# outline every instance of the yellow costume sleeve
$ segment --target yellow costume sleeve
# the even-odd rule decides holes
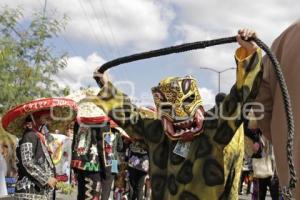
[[[218,113],[217,120],[215,120],[216,126],[217,128],[214,135],[214,138],[219,144],[226,145],[230,142],[234,134],[245,118],[250,105],[254,101],[258,91],[262,78],[262,54],[261,49],[258,48],[255,52],[248,56],[246,49],[240,48],[236,51],[235,57],[237,68],[236,82],[226,97],[221,104],[219,108],[215,107],[209,112]]]
[[[118,125],[124,129],[129,136],[142,139],[147,138],[147,133],[149,129],[157,127],[161,127],[161,123],[160,120],[156,120],[156,116],[154,112],[146,112],[141,110],[135,105],[131,102],[128,96],[116,88],[111,82],[107,82],[98,94],[98,98],[94,100],[94,103],[103,109],[108,116],[118,123]]]

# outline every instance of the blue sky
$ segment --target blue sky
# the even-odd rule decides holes
[[[142,51],[188,42],[231,36],[235,34],[239,28],[248,27],[257,31],[260,38],[269,45],[282,31],[299,18],[300,2],[295,0],[236,1],[232,0],[222,1],[212,0],[208,1],[184,0],[74,0],[47,0],[47,15],[52,16],[55,9],[56,16],[67,15],[69,19],[65,31],[57,38],[48,42],[56,46],[58,51],[67,51],[69,55],[67,68],[58,74],[57,80],[62,85],[69,85],[75,92],[79,87],[96,86],[92,74],[96,67],[111,59]],[[217,75],[209,71],[199,69],[199,67],[210,67],[219,70],[234,66],[234,52],[238,45],[232,44],[180,54],[161,57],[119,66],[109,71],[110,78],[125,91],[138,99],[137,103],[144,104],[152,104],[150,89],[162,79],[168,76],[183,76],[190,74],[197,78],[200,86],[202,95],[206,104],[212,104],[217,90]],[[1,6],[6,5],[13,7],[20,6],[24,11],[24,17],[20,23],[25,25],[26,21],[30,20],[34,11],[43,8],[45,0],[6,0],[0,2]],[[235,71],[231,70],[222,74],[221,87],[222,92],[228,92],[235,79]],[[134,86],[134,92],[130,91],[130,86]]]

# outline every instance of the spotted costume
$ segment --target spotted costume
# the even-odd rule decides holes
[[[144,139],[149,148],[150,170],[152,189],[152,199],[157,200],[163,199],[176,200],[237,199],[237,197],[230,197],[231,194],[238,193],[237,187],[232,187],[236,174],[233,166],[235,156],[227,157],[224,161],[224,147],[228,145],[243,121],[241,107],[255,98],[261,78],[261,50],[257,49],[252,55],[247,55],[246,49],[240,48],[236,51],[237,75],[236,82],[220,107],[220,112],[216,112],[216,106],[205,113],[202,107],[202,101],[196,81],[193,77],[177,78],[168,78],[160,82],[158,86],[152,89],[153,94],[158,113],[158,117],[140,111],[130,101],[128,97],[117,89],[109,81],[104,85],[94,102],[105,110],[109,116],[125,129],[128,134]],[[233,148],[228,148],[228,156]]]

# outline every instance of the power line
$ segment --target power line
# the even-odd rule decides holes
[[[119,48],[118,42],[117,42],[109,20],[108,14],[106,14],[109,12],[109,8],[107,5],[107,13],[105,8],[106,7],[102,1],[103,0],[99,0],[101,5],[101,7],[103,11],[105,20],[110,32],[111,36],[116,48],[118,56],[120,57],[121,55],[120,50],[120,46]],[[120,73],[122,73],[124,78],[128,80],[126,70],[122,69],[121,68]]]
[[[59,36],[62,38],[69,48],[75,52],[75,54],[79,55],[79,54],[76,50],[67,39],[68,38],[66,38],[62,35]],[[47,4],[47,0],[45,0],[44,4],[43,6],[42,0],[40,0],[41,5],[43,9],[43,20],[47,19],[46,18]],[[68,76],[68,78],[74,80],[72,81],[76,81],[70,73],[64,70],[63,73],[65,73],[66,76]],[[64,84],[69,87],[69,86],[65,80],[63,79],[61,79],[60,78],[57,74],[56,78],[60,79]],[[49,44],[54,46],[52,42],[49,42]]]
[[[60,37],[63,39],[65,44],[77,55],[79,55],[79,54],[73,46],[66,37],[63,36],[63,34],[60,34]],[[42,8],[43,8],[43,17],[45,18],[46,16],[47,0],[45,0],[44,5],[42,1],[43,0],[39,0],[40,3]],[[52,45],[53,45],[53,43],[49,43]]]
[[[80,0],[78,0],[79,2],[79,4],[87,20],[87,21],[89,24],[92,30],[91,30],[93,35],[92,36],[94,37],[95,41],[97,41],[100,45],[101,43],[96,36],[94,29],[91,27],[93,27],[91,21],[90,21],[88,16],[87,15],[86,11],[83,5]],[[80,55],[67,39],[66,37],[65,39],[65,37],[61,35],[61,37],[68,46],[78,55]],[[107,54],[104,49],[101,48],[101,45],[100,48],[101,52],[105,57],[105,59],[109,59],[108,58]],[[44,6],[42,2],[41,1],[43,0],[40,0],[41,5],[43,9],[44,15],[45,15],[46,10],[46,6],[45,4]],[[66,71],[63,72],[70,78],[72,78],[72,76]],[[67,83],[64,81],[63,81],[63,82]],[[44,0],[46,1],[48,0]],[[44,3],[46,4],[46,2]]]
[[[81,2],[81,0],[78,0],[79,3],[81,8],[82,8],[82,10],[89,24],[91,29],[92,29],[93,36],[96,41],[97,41],[100,46],[99,47],[101,52],[102,52],[106,59],[107,59],[109,58],[105,52],[104,48],[103,50],[101,46],[101,42],[96,36],[96,34],[93,28],[93,25],[89,19],[88,15],[87,15],[83,5]]]
[[[110,22],[109,18],[105,9],[105,6],[103,0],[100,0],[100,2],[104,15],[105,20],[107,23],[111,36],[117,51],[118,55],[121,56],[120,49],[117,41],[112,28]],[[109,10],[108,6],[107,9],[108,10]]]
[[[96,19],[98,26],[98,27],[102,33],[103,36],[106,44],[108,44],[109,47],[111,52],[113,52],[115,55],[115,52],[113,46],[106,35],[106,34],[102,27],[105,27],[104,23],[101,18],[101,23],[99,20],[97,15],[97,11],[95,10],[95,6],[93,6],[92,2],[89,0],[87,1],[91,8],[94,14],[94,16]]]
[[[89,18],[88,13],[86,9],[87,9],[80,0],[78,0],[80,6],[83,12],[83,13],[87,20],[91,28],[91,32],[94,39],[100,44],[102,43],[97,36],[97,35],[94,28],[93,29],[93,24]],[[100,21],[99,20],[96,14],[98,14],[97,13],[94,7],[91,2],[87,1],[92,9],[96,18],[96,20],[103,35],[106,43],[111,45],[110,48],[113,49],[113,48],[106,35],[104,31],[101,27]],[[105,10],[103,2],[101,2],[102,8],[107,25],[111,34],[111,38],[112,38],[114,44],[117,46],[117,43],[113,32],[110,24],[106,10]],[[76,50],[71,44],[65,37],[61,36],[62,38],[69,47],[79,55],[76,51]],[[100,46],[100,48],[99,46],[101,53],[106,57],[104,58],[108,60],[109,57],[106,50]],[[121,55],[118,46],[117,48],[117,52],[119,55],[120,56]],[[126,77],[126,75],[125,71],[122,70],[121,73],[123,73],[123,76]],[[45,13],[45,6],[42,5],[43,8]],[[102,20],[102,24],[104,27],[104,23]],[[48,0],[45,0],[45,4],[46,2]]]

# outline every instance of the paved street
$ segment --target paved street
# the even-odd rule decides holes
[[[76,200],[76,192],[75,192],[71,195],[63,195],[60,193],[58,193],[57,198],[58,196],[57,200]],[[239,199],[240,200],[251,200],[251,195],[241,195]],[[267,200],[271,200],[270,196],[268,195],[266,199]]]
[[[64,195],[60,193],[57,193],[57,200],[76,200],[76,194],[78,193],[74,192],[70,195]]]
[[[239,200],[251,200],[251,195],[241,195],[239,198]],[[268,194],[265,200],[271,200],[272,199]]]
[[[57,198],[55,199],[60,200],[76,200],[76,192],[75,192],[70,195],[64,195],[60,193],[57,193]],[[251,195],[241,195],[239,199],[240,200],[251,200]],[[8,200],[13,198],[0,198],[2,200]],[[267,200],[271,200],[270,196],[268,195],[266,199]],[[109,199],[111,200],[113,198]]]

